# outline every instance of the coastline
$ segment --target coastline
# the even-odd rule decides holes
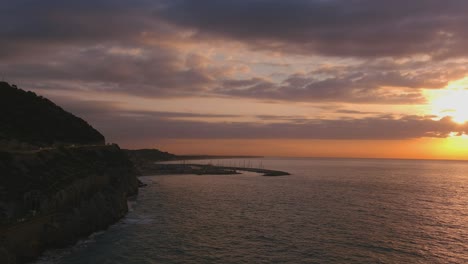
[[[152,162],[148,162],[144,164],[140,164],[137,168],[142,176],[157,175],[185,174],[208,175],[229,175],[240,174],[239,170],[240,171],[252,172],[260,174],[263,176],[273,177],[278,176],[285,176],[290,175],[288,172],[273,170],[257,168],[238,167],[232,166],[219,166],[203,164],[193,164],[189,163],[185,164],[176,164],[164,163]]]
[[[25,263],[34,260],[46,250],[53,248],[59,248],[73,244],[78,240],[96,231],[104,230],[126,215],[128,211],[127,198],[136,195],[138,191],[137,173],[132,163],[116,144],[110,146],[52,149],[23,153],[0,152],[5,159],[0,164],[6,174],[1,185],[5,188],[0,204],[3,214],[0,225],[0,263],[13,264]]]

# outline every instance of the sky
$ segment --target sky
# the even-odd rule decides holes
[[[468,29],[468,0],[223,0],[90,0],[70,1],[48,0],[16,0],[0,2],[0,77],[4,80],[47,97],[71,112],[83,118],[105,135],[108,142],[117,143],[125,148],[156,148],[179,154],[256,155],[268,156],[468,159]]]

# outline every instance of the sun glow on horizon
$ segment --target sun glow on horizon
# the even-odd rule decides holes
[[[452,82],[443,90],[433,91],[430,92],[430,104],[432,114],[436,115],[440,117],[448,116],[452,117],[452,120],[457,123],[462,124],[468,121],[468,77]]]

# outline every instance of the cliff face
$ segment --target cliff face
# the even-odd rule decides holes
[[[115,145],[111,146],[72,147],[24,152],[0,152],[0,221],[0,263],[22,263],[34,259],[44,250],[51,247],[61,247],[74,242],[81,237],[105,228],[125,215],[128,210],[127,205],[127,197],[137,193],[138,185],[134,166],[123,151]]]
[[[103,144],[105,140],[104,136],[88,124],[86,121],[67,112],[49,100],[33,93],[22,90],[5,82],[0,82],[0,144],[6,145],[12,141],[38,146],[44,146],[56,143],[69,144]]]

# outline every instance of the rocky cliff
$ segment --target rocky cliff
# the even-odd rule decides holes
[[[44,250],[48,248],[65,246],[88,234],[105,228],[125,215],[127,211],[127,197],[137,193],[138,185],[133,164],[128,159],[124,152],[120,150],[117,145],[94,147],[74,147],[27,152],[0,152],[0,169],[2,176],[0,180],[0,213],[2,222],[0,228],[0,263],[23,263],[35,258]]]
[[[23,91],[15,86],[0,81],[0,263],[5,264],[25,263],[38,257],[45,249],[66,246],[93,232],[104,229],[125,215],[127,211],[127,198],[137,193],[138,187],[137,173],[127,154],[116,145],[105,145],[104,136],[83,120],[67,112],[47,99],[30,92]]]

